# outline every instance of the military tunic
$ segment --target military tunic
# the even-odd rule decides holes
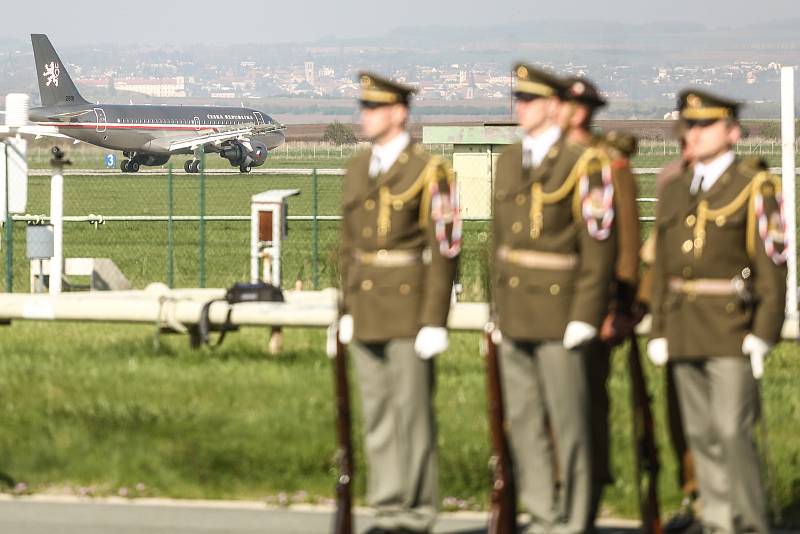
[[[390,339],[415,336],[422,326],[446,326],[457,260],[441,255],[434,222],[430,222],[431,179],[438,184],[441,194],[448,194],[452,177],[444,162],[438,158],[431,167],[431,157],[420,145],[409,144],[389,171],[375,178],[368,174],[370,153],[366,151],[354,157],[347,167],[342,200],[343,227],[340,248],[340,268],[342,295],[340,313],[353,315],[355,328],[354,339],[365,342],[386,341]]]
[[[495,257],[495,266],[493,295],[500,328],[505,335],[518,340],[561,340],[568,321],[580,321],[598,327],[607,310],[609,290],[615,258],[615,238],[613,232],[608,239],[597,239],[591,236],[584,221],[576,213],[575,183],[566,183],[587,149],[561,140],[552,149],[540,166],[532,170],[522,169],[522,144],[510,145],[498,160],[495,185],[493,229]],[[542,265],[537,268],[529,268],[501,257],[503,248],[513,251],[528,251],[541,253]],[[539,211],[533,204],[532,190],[538,183],[545,198],[559,198],[557,202],[544,201]],[[554,264],[546,266],[547,258],[552,258]],[[540,235],[531,238],[538,228]]]
[[[751,190],[755,179],[761,180],[766,176],[764,167],[751,161],[737,161],[728,168],[709,191],[693,195],[689,191],[692,175],[691,168],[666,185],[658,203],[656,224],[656,258],[654,269],[652,338],[667,337],[670,360],[715,357],[742,357],[741,347],[744,336],[749,332],[769,342],[776,342],[779,338],[784,316],[786,269],[783,264],[778,265],[767,255],[764,243],[753,224],[757,224],[752,204],[754,197]],[[692,282],[709,279],[733,281],[738,280],[744,283],[743,291],[752,293],[752,302],[744,302],[748,298],[733,291],[715,296],[701,295],[702,291],[693,291]],[[761,188],[776,188],[776,177],[767,177]]]
[[[453,173],[443,161],[427,154],[420,145],[410,144],[388,171],[375,177],[369,175],[369,151],[358,154],[349,163],[344,180],[340,256],[341,294],[340,313],[353,315],[354,339],[350,346],[355,360],[364,415],[365,449],[368,465],[368,501],[377,510],[377,526],[390,530],[402,528],[425,533],[432,527],[437,511],[437,455],[433,405],[434,361],[421,359],[414,350],[414,339],[422,326],[446,326],[456,265],[457,244],[442,239],[452,235],[454,212],[437,212],[438,218],[432,217],[432,205],[435,195],[446,196],[455,188]]]

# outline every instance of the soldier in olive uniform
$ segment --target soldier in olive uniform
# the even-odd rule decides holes
[[[741,134],[737,118],[739,104],[693,88],[680,94],[679,109],[696,162],[678,177],[666,184],[659,198],[655,227],[657,233],[652,302],[653,326],[647,353],[655,364],[674,361],[674,373],[686,433],[694,456],[705,530],[712,532],[768,532],[764,498],[753,428],[759,416],[760,397],[757,380],[763,371],[763,361],[773,344],[778,342],[784,317],[786,278],[786,249],[780,178],[770,175],[762,161],[737,159],[732,149]]]
[[[592,477],[588,417],[588,395],[583,357],[584,346],[595,337],[608,307],[608,295],[613,273],[616,240],[613,222],[613,186],[607,168],[611,163],[605,152],[567,142],[557,122],[564,86],[562,79],[534,67],[520,64],[515,67],[516,114],[525,136],[521,142],[511,145],[498,159],[494,195],[493,244],[494,248],[493,307],[503,340],[500,350],[501,372],[511,448],[516,469],[521,500],[533,517],[528,532],[584,533],[589,527]],[[552,440],[547,430],[548,421],[553,433]]]
[[[437,473],[435,428],[432,401],[434,386],[433,356],[447,349],[447,321],[461,233],[453,171],[442,159],[428,155],[421,146],[412,143],[406,129],[412,89],[370,73],[361,73],[361,120],[364,133],[372,142],[371,149],[356,155],[348,165],[343,188],[340,258],[341,292],[339,329],[341,342],[350,344],[357,368],[364,415],[365,447],[368,465],[368,500],[377,510],[377,526],[369,532],[429,532],[437,511]]]
[[[633,312],[638,281],[640,234],[636,181],[629,164],[629,158],[635,152],[637,143],[635,137],[617,132],[609,132],[604,135],[593,135],[591,131],[592,119],[599,108],[607,104],[593,83],[583,78],[573,77],[566,80],[567,85],[560,120],[568,131],[568,141],[606,151],[610,157],[614,199],[615,222],[617,235],[617,249],[610,305],[598,337],[591,341],[585,354],[585,360],[590,402],[590,423],[592,451],[593,483],[591,510],[592,523],[598,512],[604,486],[613,482],[610,464],[610,439],[609,402],[607,383],[610,372],[611,347],[629,337],[640,315]]]

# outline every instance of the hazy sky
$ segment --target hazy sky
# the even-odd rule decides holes
[[[91,0],[52,1],[48,0],[11,0],[3,3],[0,12],[0,38],[27,38],[28,33],[48,33],[58,47],[112,42],[125,43],[148,41],[158,44],[182,44],[208,42],[220,45],[237,43],[308,42],[324,36],[357,37],[380,35],[398,26],[463,25],[470,26],[545,19],[571,19],[616,21],[636,23],[669,20],[694,20],[712,27],[741,25],[800,17],[800,0],[693,0],[546,0],[406,0],[378,1],[328,0],[215,1],[211,0],[129,0],[125,1]]]

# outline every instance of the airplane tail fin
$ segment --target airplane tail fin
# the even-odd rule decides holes
[[[42,105],[46,107],[59,105],[88,104],[86,100],[81,96],[56,52],[46,35],[42,34],[32,34],[31,37],[36,65],[39,88]]]

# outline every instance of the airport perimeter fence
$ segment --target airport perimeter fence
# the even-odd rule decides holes
[[[287,167],[278,174],[221,174],[210,171],[201,175],[185,174],[182,169],[154,174],[87,173],[66,174],[64,181],[64,258],[109,258],[136,289],[153,282],[162,282],[174,287],[225,287],[250,278],[250,200],[253,194],[276,189],[299,189],[301,194],[288,200],[288,234],[282,249],[282,285],[287,288],[301,286],[305,289],[318,289],[338,285],[337,261],[340,225],[341,170],[330,172],[331,168],[342,168],[319,158],[313,164],[322,170],[315,172],[301,166]],[[2,245],[4,261],[0,262],[0,278],[6,291],[31,291],[31,272],[38,268],[26,258],[26,230],[28,226],[48,223],[50,196],[50,176],[43,172],[31,173],[27,214],[14,216],[13,233],[4,232]],[[463,300],[480,300],[486,297],[485,284],[490,236],[488,217],[474,217],[465,221],[464,244],[459,275]],[[638,174],[640,211],[646,222],[653,214],[654,174]],[[674,154],[653,154],[637,167],[657,168],[673,158]],[[86,289],[88,278],[66,274],[67,289]],[[780,152],[769,157],[772,165],[780,165]],[[749,147],[740,146],[740,152],[747,155]]]
[[[64,227],[63,250],[65,258],[111,259],[135,289],[161,281],[173,287],[227,287],[236,282],[250,280],[251,198],[254,194],[275,189],[299,189],[302,193],[289,199],[287,235],[282,244],[282,285],[286,288],[320,289],[338,285],[337,263],[340,225],[341,173],[325,174],[313,171],[308,174],[264,175],[215,174],[187,175],[181,171],[161,174],[135,175],[64,175]],[[29,178],[28,213],[13,216],[13,231],[10,235],[4,228],[2,245],[4,261],[0,262],[0,277],[5,291],[27,292],[35,289],[31,275],[38,275],[38,262],[27,259],[26,233],[29,226],[49,224],[50,196],[50,175],[36,175]],[[481,244],[488,244],[488,221],[467,221],[464,253],[471,255],[464,276],[470,278],[469,288],[475,298],[481,297]],[[85,276],[65,273],[65,290],[88,290],[90,280]]]
[[[345,145],[321,142],[287,142],[271,152],[266,166],[289,166],[300,165],[310,167],[333,167],[340,166],[366,145],[362,144]],[[98,169],[106,167],[106,156],[110,151],[84,143],[74,144],[68,141],[55,142],[43,139],[33,143],[29,150],[29,164],[32,169],[44,169],[49,167],[50,151],[53,145],[58,145],[69,154],[74,168],[85,169]],[[640,141],[637,153],[633,161],[641,166],[647,166],[666,157],[676,157],[680,152],[679,144],[673,140],[651,140],[645,139]],[[781,154],[781,141],[777,139],[747,137],[737,144],[737,153],[773,158]],[[424,145],[429,152],[447,157],[452,157],[453,146],[445,144]],[[232,168],[227,161],[217,157],[209,157],[207,164],[209,168]],[[176,156],[172,158],[173,166],[180,171],[185,156]],[[115,168],[119,168],[122,155],[116,152]],[[796,143],[796,152],[800,152],[800,138]],[[161,169],[166,170],[165,164]]]

